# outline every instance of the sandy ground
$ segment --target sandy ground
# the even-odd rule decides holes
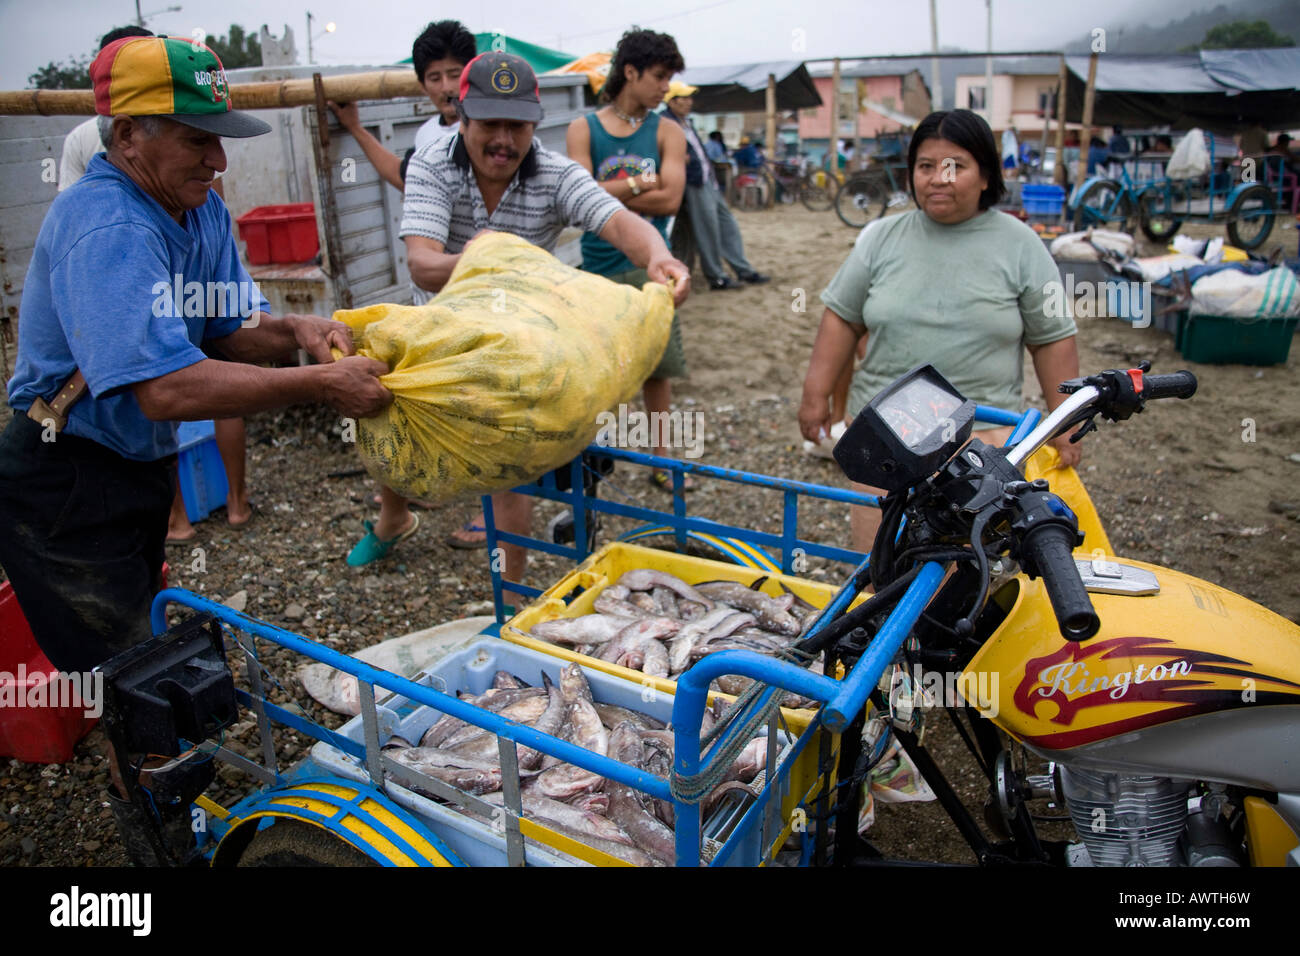
[[[1300,509],[1300,436],[1300,394],[1294,349],[1288,364],[1269,367],[1187,365],[1174,349],[1171,335],[1153,329],[1135,330],[1113,318],[1080,321],[1082,370],[1127,367],[1147,357],[1160,372],[1189,366],[1200,377],[1200,393],[1189,402],[1165,402],[1123,425],[1105,425],[1084,446],[1083,476],[1119,553],[1174,567],[1238,591],[1293,620],[1300,620],[1300,585],[1293,559]],[[260,512],[251,528],[233,534],[219,512],[199,526],[196,541],[169,548],[173,583],[225,601],[242,592],[250,613],[346,651],[458,617],[481,613],[491,594],[484,555],[447,548],[442,536],[475,514],[472,501],[424,512],[422,529],[381,564],[364,569],[346,568],[343,557],[361,534],[360,521],[375,514],[372,482],[358,474],[355,450],[339,441],[337,419],[326,409],[297,407],[249,419],[249,482]],[[703,413],[706,427],[703,462],[839,486],[846,484],[833,463],[803,455],[795,417],[803,376],[821,311],[818,295],[847,254],[856,235],[829,212],[782,207],[738,215],[750,260],[773,282],[732,292],[697,291],[681,311],[690,375],[674,387],[680,408]],[[0,864],[119,864],[125,861],[101,796],[105,778],[98,731],[78,745],[75,759],[54,768],[0,762]],[[920,858],[970,860],[935,804],[883,809],[874,837],[890,852]],[[690,496],[690,512],[746,527],[779,531],[781,502],[776,494],[708,482]],[[811,504],[801,511],[800,533],[818,541],[848,545],[847,515],[841,506]],[[602,486],[602,496],[666,509],[671,499],[645,482],[644,471],[624,468]],[[962,796],[977,813],[985,791],[968,761],[963,763],[951,733],[939,726],[928,739],[951,764]],[[290,697],[328,727],[342,722],[308,702],[292,674],[298,662],[274,651],[263,658]],[[534,563],[529,580],[540,587],[555,582],[569,566],[550,558]],[[247,789],[247,781],[223,767],[214,794],[221,801]],[[1277,227],[1270,242],[1296,254],[1296,230]],[[226,738],[238,750],[257,741],[246,722]],[[837,583],[844,569],[814,564],[810,576]],[[286,760],[303,751],[290,734],[281,745]],[[538,509],[536,531],[556,509],[548,505]],[[1242,441],[1247,420],[1253,421],[1253,441]]]

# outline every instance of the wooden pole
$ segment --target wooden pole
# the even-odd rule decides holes
[[[1080,134],[1080,154],[1077,167],[1076,184],[1082,184],[1087,176],[1087,156],[1092,130],[1091,126],[1094,106],[1096,74],[1098,58],[1098,52],[1093,52],[1090,56],[1088,75],[1086,85]]]
[[[938,111],[943,109],[943,102],[940,65],[938,54],[938,38],[936,0],[930,0],[929,4],[930,14],[931,46],[932,55],[930,60],[932,89],[931,111]]]
[[[336,102],[350,102],[425,95],[411,70],[384,70],[322,77],[322,84],[325,97]],[[23,90],[0,92],[0,115],[95,115],[93,90]],[[315,85],[311,78],[232,85],[229,90],[233,107],[240,110],[278,108],[315,105],[316,99]]]
[[[989,126],[997,132],[994,126],[995,120],[993,109],[993,83],[992,30],[992,0],[985,0],[987,12],[987,40],[986,45],[989,52],[985,62],[985,84],[984,88],[985,100],[984,106]]]
[[[866,91],[866,82],[864,78],[855,80],[854,87],[854,110],[852,119],[854,135],[853,139],[854,147],[854,157],[860,164],[862,153],[862,141],[860,125],[862,106]],[[899,101],[901,105],[901,83]]]
[[[776,79],[774,74],[769,73],[767,78],[766,101],[766,126],[765,130],[768,155],[774,163],[779,157],[779,152],[777,148],[776,103]]]
[[[840,92],[841,74],[841,62],[838,57],[833,60],[832,75],[832,99],[829,136],[830,147],[831,169],[838,174],[840,168],[838,144],[839,138],[841,96]]]
[[[1067,105],[1067,68],[1064,54],[1060,59],[1058,79],[1057,102],[1056,110],[1057,116],[1057,125],[1055,139],[1056,158],[1054,170],[1054,182],[1063,187],[1067,184],[1067,176],[1064,158],[1065,129]]]
[[[323,76],[319,73],[315,73],[312,78],[314,87],[315,97],[314,105],[316,110],[320,141],[323,149],[328,149],[330,142],[328,119],[329,112],[327,106],[323,85]]]

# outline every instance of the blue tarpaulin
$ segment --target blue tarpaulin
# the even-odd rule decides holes
[[[1192,55],[1150,56],[1099,55],[1097,65],[1093,119],[1094,125],[1169,125],[1176,129],[1199,127],[1219,132],[1230,131],[1258,121],[1271,130],[1285,130],[1300,126],[1300,48],[1254,50],[1208,50]],[[1089,56],[1066,56],[1069,78],[1067,120],[1080,122]]]

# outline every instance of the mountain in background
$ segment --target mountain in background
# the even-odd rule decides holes
[[[1210,6],[1160,25],[1128,21],[1101,24],[1106,30],[1106,52],[1113,54],[1173,54],[1200,43],[1211,28],[1227,22],[1265,20],[1278,33],[1300,41],[1300,4],[1292,0],[1239,0],[1233,3]],[[1066,42],[1063,48],[1065,53],[1084,54],[1091,52],[1091,34]]]

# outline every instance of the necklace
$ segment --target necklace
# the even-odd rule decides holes
[[[635,130],[645,120],[645,115],[638,117],[634,117],[623,112],[615,105],[611,103],[611,107],[616,116],[630,125]]]

